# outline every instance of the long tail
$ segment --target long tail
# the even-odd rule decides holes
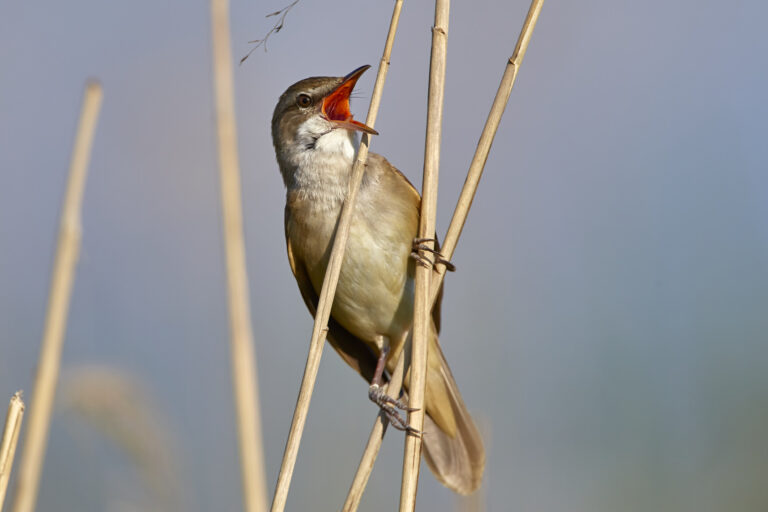
[[[437,479],[447,487],[461,494],[470,494],[480,486],[485,466],[485,454],[481,436],[465,405],[449,367],[440,347],[435,333],[429,346],[429,369],[427,382],[426,407],[423,440],[425,460]]]

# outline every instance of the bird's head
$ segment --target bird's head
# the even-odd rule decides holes
[[[378,134],[373,128],[354,120],[349,108],[349,98],[358,79],[370,66],[366,65],[358,68],[344,77],[313,77],[302,80],[289,87],[281,96],[274,111],[272,122],[272,130],[273,142],[279,159],[289,158],[310,151],[318,151],[331,153],[348,151],[347,143],[352,141],[356,131],[372,134]]]

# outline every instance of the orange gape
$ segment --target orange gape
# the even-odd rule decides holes
[[[353,118],[349,108],[349,97],[354,87],[356,79],[343,82],[333,93],[326,97],[323,103],[323,113],[329,120],[340,121],[347,121]]]
[[[372,134],[379,134],[375,130],[353,119],[349,106],[349,99],[356,83],[368,66],[364,66],[354,71],[345,77],[343,82],[332,92],[324,98],[322,106],[322,114],[327,120],[336,122],[341,127],[366,132]]]

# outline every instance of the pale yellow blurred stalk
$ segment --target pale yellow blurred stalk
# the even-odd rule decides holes
[[[15,453],[22,422],[25,406],[21,396],[21,392],[16,392],[12,397],[10,401],[7,413],[5,425],[0,446],[0,511],[2,511],[8,484],[13,465]]]
[[[531,4],[516,45],[514,52],[507,62],[505,70],[486,122],[482,132],[461,193],[445,238],[441,247],[442,256],[448,261],[452,257],[472,203],[490,151],[493,141],[512,90],[516,78],[526,52],[543,4],[543,0],[533,0]],[[447,268],[442,264],[437,264],[434,269],[439,273],[433,276],[430,295],[432,304],[434,304]]]
[[[272,512],[278,512],[284,510],[301,439],[318,370],[325,338],[328,331],[328,323],[351,224],[351,217],[364,171],[368,153],[369,135],[364,132],[354,163],[347,197],[343,205],[317,307],[306,365],[285,449],[271,508]],[[398,23],[402,1],[398,0],[395,5],[385,45],[385,49],[380,63],[365,124],[374,127],[382,95],[389,64],[389,59]]]
[[[29,414],[13,508],[13,512],[33,512],[35,506],[46,448],[50,421],[59,373],[62,348],[65,335],[69,307],[81,242],[81,207],[93,138],[102,100],[102,89],[99,83],[91,82],[86,87],[70,165],[68,183],[60,220],[58,244],[54,262],[42,343],[32,397],[29,404]]]
[[[250,311],[243,228],[241,194],[235,116],[232,54],[230,43],[229,0],[211,0],[211,12],[213,55],[213,74],[221,190],[222,214],[227,279],[232,370],[241,468],[241,483],[244,509],[248,512],[265,511],[267,502],[266,479],[264,467],[258,385]]]
[[[423,181],[419,232],[418,237],[422,239],[434,238],[435,231],[439,165],[447,51],[447,41],[450,4],[449,0],[436,0],[434,25],[432,29],[432,47],[430,63],[427,119]],[[430,283],[433,271],[431,266],[416,265],[414,291],[414,314],[409,389],[409,407],[414,410],[409,413],[409,425],[419,431],[423,431],[424,413],[424,402],[427,368],[427,356],[431,318]],[[400,512],[413,511],[415,507],[421,457],[422,439],[417,435],[406,435],[404,453],[400,501]],[[434,242],[427,242],[428,246],[434,249]]]

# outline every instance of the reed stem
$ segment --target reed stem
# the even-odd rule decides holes
[[[322,353],[323,342],[328,331],[328,323],[351,224],[351,218],[364,172],[370,139],[368,134],[364,133],[354,162],[350,180],[348,194],[341,211],[329,261],[319,299],[304,373],[282,461],[271,509],[272,512],[280,512],[284,510],[295,464]],[[394,40],[399,20],[402,1],[398,0],[395,5],[383,54],[380,62],[365,125],[374,126],[380,104]]]
[[[450,0],[435,0],[435,23],[432,29],[432,47],[430,65],[423,184],[418,238],[427,239],[434,237],[435,229],[438,181],[447,51],[447,43]],[[428,348],[431,324],[430,282],[433,271],[431,267],[416,264],[415,279],[414,315],[409,390],[410,395],[409,406],[413,411],[409,413],[409,425],[419,431],[423,430]],[[414,511],[417,492],[422,444],[421,436],[406,435],[400,501],[400,512]],[[426,242],[433,250],[434,242]]]
[[[357,510],[378,454],[389,423],[389,419],[384,411],[380,411],[376,418],[368,441],[349,491],[344,505],[342,509],[343,512],[353,512]],[[398,357],[395,369],[386,390],[387,394],[392,397],[398,397],[402,386],[405,354],[402,350]]]
[[[507,61],[504,73],[482,132],[453,216],[441,248],[442,255],[447,261],[451,259],[462,231],[481,177],[496,133],[510,96],[516,78],[527,49],[540,12],[543,4],[543,0],[533,0],[531,4],[512,56]],[[435,269],[438,274],[433,274],[430,295],[431,299],[430,303],[434,304],[447,268],[442,264],[436,264]]]
[[[508,61],[503,77],[481,136],[463,189],[441,251],[442,255],[448,260],[452,257],[479,182],[494,137],[510,95],[516,74],[526,50],[542,4],[544,0],[533,0],[513,56]],[[360,501],[382,443],[388,422],[380,413],[375,422],[342,511],[349,512],[357,510]],[[433,306],[445,272],[445,266],[441,264],[435,268],[440,273],[432,279],[430,301]],[[399,391],[399,387],[392,386],[389,395],[394,397]],[[401,353],[398,365],[403,361]],[[392,379],[399,378],[395,372]]]

